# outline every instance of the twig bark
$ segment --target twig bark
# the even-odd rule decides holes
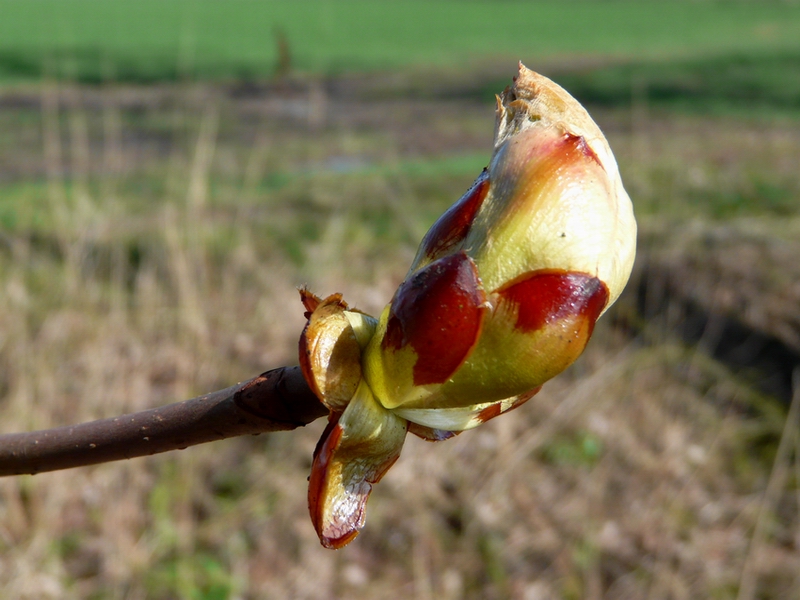
[[[267,372],[240,384],[188,400],[136,413],[69,426],[35,432],[0,435],[0,476],[38,473],[150,455],[231,437],[292,429],[305,425],[326,414],[327,410],[309,389],[298,367],[281,367]]]

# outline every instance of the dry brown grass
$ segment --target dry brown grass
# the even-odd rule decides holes
[[[522,409],[441,444],[409,439],[400,460],[373,493],[367,527],[355,542],[338,553],[321,548],[306,513],[306,478],[321,422],[295,432],[221,442],[167,455],[64,472],[0,480],[0,598],[381,598],[458,599],[795,598],[800,596],[800,448],[795,405],[790,419],[735,373],[652,322],[634,334],[605,317],[584,357]],[[40,104],[30,97],[31,124],[17,127],[0,151],[9,158],[9,196],[36,206],[31,216],[21,207],[17,223],[4,227],[0,249],[0,419],[2,433],[47,427],[137,410],[226,386],[270,367],[293,362],[303,314],[294,287],[306,283],[321,293],[340,291],[357,306],[375,314],[392,294],[429,219],[469,184],[469,175],[414,179],[379,170],[344,175],[323,171],[272,188],[262,183],[276,172],[372,156],[399,165],[406,155],[436,156],[453,148],[489,150],[490,108],[431,102],[337,106],[335,97],[322,109],[301,92],[239,102],[194,92],[49,90]],[[645,127],[610,113],[604,117],[636,196],[659,197],[657,175],[675,184],[669,193],[686,200],[677,183],[707,154],[709,134],[738,136],[725,121]],[[734,161],[760,156],[783,125],[747,146],[730,147]],[[675,239],[668,233],[643,240],[646,253],[665,248]],[[745,176],[719,168],[711,173],[736,189]],[[40,174],[48,185],[20,193],[14,185]],[[747,301],[772,308],[776,296],[766,293]],[[396,127],[375,117],[396,109]],[[676,137],[695,149],[682,160]],[[408,124],[418,122],[422,144],[417,146]],[[664,217],[650,209],[644,223]],[[488,122],[483,136],[476,114]],[[300,239],[299,249],[280,237]]]

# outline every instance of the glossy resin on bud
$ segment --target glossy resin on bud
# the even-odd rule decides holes
[[[582,106],[554,82],[521,66],[513,84],[497,98],[495,145],[489,164],[466,193],[428,230],[406,277],[378,320],[350,309],[338,294],[323,300],[302,291],[308,322],[301,339],[301,366],[310,386],[331,411],[330,423],[315,452],[308,496],[312,519],[324,545],[337,548],[349,542],[363,525],[365,505],[372,486],[398,458],[407,430],[429,440],[443,440],[518,406],[534,395],[542,384],[568,367],[582,352],[599,317],[620,296],[630,274],[635,252],[636,227],[631,204],[621,182],[616,163],[604,136]]]

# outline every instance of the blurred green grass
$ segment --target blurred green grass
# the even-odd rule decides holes
[[[277,60],[276,30],[286,38],[293,68],[303,72],[327,73],[419,67],[467,67],[493,59],[520,59],[533,63],[558,56],[629,59],[699,58],[737,53],[779,52],[790,54],[800,52],[800,10],[794,2],[772,2],[671,0],[667,3],[636,0],[518,2],[514,1],[408,0],[392,3],[363,0],[309,0],[300,4],[286,1],[144,0],[129,3],[121,0],[4,0],[0,1],[0,81],[38,80],[44,72],[84,82],[115,81],[161,82],[181,77],[236,79],[265,78],[273,74]]]
[[[579,61],[545,66],[549,74],[584,104],[593,108],[624,109],[642,109],[710,115],[714,116],[733,115],[748,120],[796,117],[800,111],[800,50],[751,52],[739,50],[722,55],[646,59],[640,57],[583,64]],[[465,91],[467,96],[489,102],[504,82],[498,77],[487,79]]]

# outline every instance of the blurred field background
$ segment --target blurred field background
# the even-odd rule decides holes
[[[449,441],[435,445],[409,438],[400,460],[373,493],[366,528],[353,544],[336,553],[320,547],[306,512],[306,477],[322,421],[295,432],[231,440],[145,459],[0,481],[0,598],[221,599],[277,598],[564,599],[800,598],[800,441],[792,381],[800,353],[800,3],[785,1],[638,0],[550,1],[199,1],[0,0],[0,433],[31,430],[135,411],[222,388],[276,366],[296,363],[296,342],[304,322],[296,288],[305,284],[320,295],[341,291],[349,302],[374,315],[390,299],[428,225],[466,189],[490,158],[494,94],[510,82],[518,60],[558,81],[584,102],[609,137],[640,222],[640,250],[633,278],[622,300],[602,319],[583,358],[523,408]]]

